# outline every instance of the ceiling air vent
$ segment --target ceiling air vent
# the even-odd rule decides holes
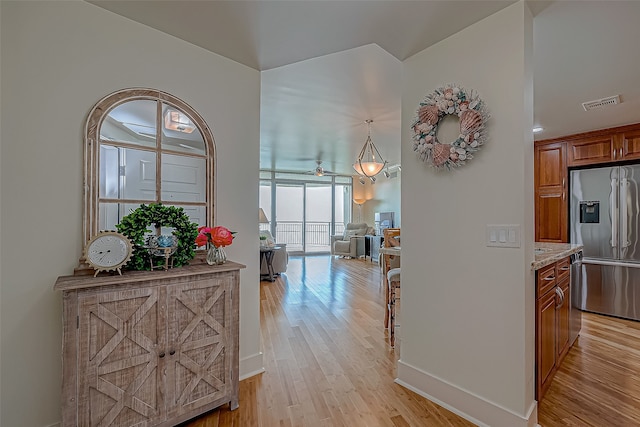
[[[595,100],[582,103],[582,105],[585,111],[589,111],[595,109],[605,107],[612,105],[620,104],[620,95],[617,95]]]

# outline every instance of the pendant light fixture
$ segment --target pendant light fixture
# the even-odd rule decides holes
[[[381,172],[387,163],[382,157],[378,150],[373,143],[371,139],[371,124],[374,121],[370,119],[365,121],[368,126],[368,137],[357,159],[353,165],[353,167],[358,174],[370,178],[374,183],[375,181],[374,176]]]
[[[195,130],[195,125],[186,114],[180,111],[171,108],[167,108],[164,117],[164,125],[166,129],[172,130],[189,134]]]

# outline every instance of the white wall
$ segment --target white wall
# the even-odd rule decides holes
[[[2,48],[2,33],[0,30],[0,100],[2,97],[2,84],[1,86],[2,78],[2,54],[1,56]],[[0,245],[0,288],[1,290],[2,276],[2,255],[3,251]],[[2,135],[0,131],[0,165],[2,164]],[[0,331],[2,331],[2,305],[0,302]],[[2,341],[0,338],[0,367],[2,366]],[[2,402],[1,392],[2,376],[2,369],[0,368],[0,402]],[[0,224],[2,224],[2,199],[0,196]],[[2,124],[1,103],[0,101],[0,130],[3,128]],[[0,242],[3,242],[2,233],[2,228],[0,225]],[[2,418],[2,409],[0,403],[0,425]],[[1,195],[2,184],[1,173],[0,176],[0,193]],[[0,22],[2,22],[2,7],[0,7]]]
[[[482,425],[505,426],[535,425],[537,418],[534,397],[534,275],[530,268],[533,257],[533,144],[531,131],[533,114],[531,59],[532,18],[525,3],[519,2],[473,25],[406,60],[402,110],[402,221],[403,225],[402,286],[402,343],[397,380],[442,403]],[[449,82],[478,91],[491,113],[488,144],[466,165],[452,172],[435,171],[419,160],[412,149],[411,122],[420,101],[429,93]],[[517,249],[485,247],[485,228],[487,224],[521,224],[523,245]]]
[[[229,258],[247,265],[241,274],[240,341],[241,376],[262,368],[259,327],[259,287],[257,263],[258,235],[257,218],[258,196],[260,74],[254,70],[84,2],[2,2],[1,6],[2,91],[1,166],[1,321],[2,426],[44,426],[60,421],[61,351],[61,295],[52,289],[57,276],[71,274],[82,252],[82,140],[84,121],[89,110],[100,98],[116,90],[129,87],[150,87],[168,92],[187,102],[204,117],[213,132],[217,150],[217,223],[240,232],[227,251]]]
[[[401,227],[401,192],[401,172],[397,171],[397,176],[390,179],[385,178],[383,174],[378,174],[376,182],[373,186],[367,178],[364,186],[360,184],[357,178],[353,180],[354,194],[360,195],[368,200],[362,206],[362,221],[372,226],[375,224],[375,212],[394,212],[395,227]],[[354,218],[357,218],[358,206],[354,204],[353,207]]]

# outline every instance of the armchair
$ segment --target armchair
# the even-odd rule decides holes
[[[278,246],[281,248],[273,252],[272,265],[274,274],[278,274],[286,272],[289,258],[286,248],[286,243],[276,243],[269,231],[263,230],[265,231],[260,231],[260,236],[267,236],[266,243],[269,246]],[[260,269],[260,274],[265,275],[269,274],[267,267],[266,262],[262,262]]]
[[[349,258],[354,258],[366,255],[365,254],[365,234],[372,232],[371,228],[365,223],[348,223],[345,229],[344,234],[331,236],[331,255],[343,256]]]

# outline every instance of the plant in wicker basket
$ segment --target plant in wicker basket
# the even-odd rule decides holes
[[[173,256],[173,266],[177,267],[185,265],[195,256],[194,245],[195,238],[198,234],[198,225],[192,222],[181,207],[167,206],[160,204],[143,204],[128,215],[122,218],[121,222],[116,225],[116,229],[128,237],[133,243],[134,247],[132,256],[126,268],[130,270],[149,270],[148,255],[145,245],[145,234],[152,232],[147,228],[152,225],[157,229],[161,227],[170,227],[174,229],[173,233],[177,239],[177,248]],[[164,261],[158,259],[158,264]]]

